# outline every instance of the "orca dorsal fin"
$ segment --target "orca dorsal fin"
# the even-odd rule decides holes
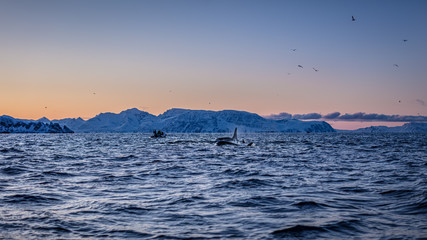
[[[233,140],[237,140],[237,128],[235,128],[234,133],[232,138]]]

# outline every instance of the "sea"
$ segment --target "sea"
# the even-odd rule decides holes
[[[368,134],[344,133],[261,133],[241,134],[240,139],[254,144],[215,146],[215,138],[230,134],[168,134],[166,138],[152,139],[149,134],[135,133],[88,133],[84,134],[0,134],[0,239],[427,239],[427,134],[383,133]]]

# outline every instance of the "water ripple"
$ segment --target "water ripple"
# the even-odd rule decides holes
[[[165,139],[151,139],[148,134],[16,134],[0,135],[0,239],[226,239],[342,239],[351,236],[357,239],[425,238],[427,234],[425,222],[427,215],[427,136],[423,134],[349,134],[341,133],[307,134],[242,134],[241,138],[256,145],[251,147],[239,146],[215,146],[214,141],[221,134],[170,134]]]

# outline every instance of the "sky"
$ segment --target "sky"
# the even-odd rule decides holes
[[[300,114],[316,113],[323,115],[338,112],[342,115],[359,113],[408,116],[427,116],[427,1],[421,0],[279,0],[248,1],[199,0],[195,1],[185,0],[78,0],[68,1],[46,0],[0,0],[0,114],[26,119],[80,117],[88,119],[102,112],[119,112],[133,107],[157,115],[171,108],[218,110],[231,109],[252,112],[263,116],[276,115],[281,113]],[[348,129],[373,124],[373,120],[341,121],[329,121],[335,127]],[[401,121],[386,121],[384,125],[402,125]]]

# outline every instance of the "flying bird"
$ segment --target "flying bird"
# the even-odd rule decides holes
[[[395,64],[392,66],[399,67],[399,65],[397,64]]]
[[[313,67],[313,70],[316,72],[320,71],[319,70]]]
[[[353,17],[355,16],[352,16],[352,21],[356,21],[357,20]]]
[[[407,39],[403,39],[403,42],[407,42],[408,40]]]
[[[298,67],[303,68],[303,66],[299,65],[298,66]]]
[[[295,52],[297,50],[295,49],[290,49]]]

